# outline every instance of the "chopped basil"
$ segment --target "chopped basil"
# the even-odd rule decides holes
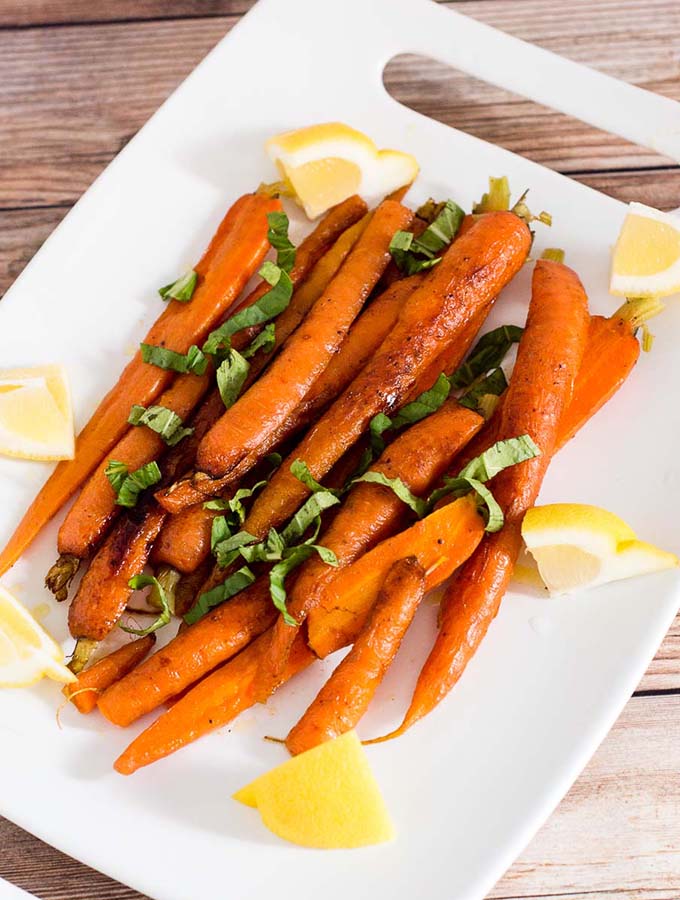
[[[265,261],[259,272],[260,276],[270,285],[270,289],[252,304],[240,310],[209,335],[202,349],[205,354],[215,355],[222,346],[229,348],[231,337],[237,332],[247,328],[267,323],[280,314],[289,304],[293,291],[293,284],[288,274],[294,263],[296,250],[288,238],[288,218],[284,212],[268,213],[269,230],[268,235],[271,244],[277,251],[277,262]]]
[[[508,387],[508,383],[502,368],[493,369],[487,376],[476,381],[468,391],[458,399],[459,404],[480,413],[487,419],[490,412],[489,403],[490,398],[495,398],[494,407],[497,402],[497,398],[501,396]]]
[[[197,283],[198,277],[197,272],[193,269],[186,272],[175,281],[159,289],[158,292],[162,299],[166,301],[172,299],[185,303],[190,301],[192,297]]]
[[[458,497],[472,490],[476,492],[486,510],[487,522],[485,530],[491,532],[500,530],[503,524],[503,512],[484,483],[508,467],[539,456],[540,450],[528,434],[500,441],[468,463],[455,478],[444,477],[444,486],[434,491],[428,499],[427,504],[430,509],[444,496],[451,495]]]
[[[110,459],[105,470],[105,474],[111,484],[116,496],[116,504],[130,509],[135,506],[142,491],[160,482],[161,478],[161,473],[157,463],[152,461],[130,473],[127,466],[121,462]]]
[[[449,377],[452,388],[463,388],[468,387],[479,377],[490,370],[500,366],[513,343],[519,342],[523,332],[523,328],[513,325],[503,325],[484,334],[473,347],[464,363]]]
[[[250,365],[239,352],[234,349],[229,349],[216,371],[217,385],[225,408],[230,408],[236,401],[242,389],[249,372]]]
[[[159,615],[150,626],[144,629],[137,629],[121,625],[119,626],[123,631],[143,637],[158,630],[166,625],[171,621],[172,613],[170,602],[164,588],[156,577],[144,574],[139,574],[130,579],[128,583],[129,587],[135,590],[150,586],[154,589],[155,596],[160,603],[161,611]]]
[[[276,265],[286,272],[290,272],[295,262],[296,254],[296,248],[290,240],[288,235],[289,223],[289,219],[285,212],[281,211],[267,213],[267,218],[269,227],[267,236],[270,244],[277,252]]]
[[[182,419],[174,411],[162,406],[151,406],[147,408],[140,405],[133,405],[128,418],[128,423],[134,426],[146,426],[159,435],[168,446],[174,446],[187,436],[193,434],[193,428],[184,428]]]
[[[436,215],[432,222],[417,239],[412,232],[399,231],[395,233],[388,247],[391,255],[400,270],[409,275],[437,265],[441,259],[436,255],[450,244],[457,232],[464,217],[464,212],[454,201],[448,200],[436,207]]]
[[[198,375],[204,375],[208,364],[208,360],[201,350],[193,344],[185,355],[162,347],[141,343],[140,348],[142,358],[144,362],[165,370],[173,371],[181,374],[192,373]]]
[[[242,352],[242,356],[247,359],[252,358],[260,349],[264,353],[268,353],[274,348],[276,340],[275,329],[275,324],[270,321],[248,346]]]
[[[211,610],[237,594],[255,581],[255,576],[248,567],[244,566],[230,576],[221,584],[207,592],[201,594],[192,608],[185,614],[184,619],[189,625],[198,621]]]
[[[390,478],[379,472],[375,471],[369,471],[355,479],[353,483],[364,482],[378,484],[382,485],[391,489],[397,497],[413,510],[420,519],[426,514],[427,508],[427,503],[413,494],[401,478]]]

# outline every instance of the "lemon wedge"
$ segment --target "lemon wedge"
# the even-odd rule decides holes
[[[314,219],[333,206],[354,194],[375,198],[380,197],[412,182],[419,172],[418,163],[412,155],[394,150],[379,150],[371,139],[364,134],[342,123],[325,123],[299,129],[272,137],[266,142],[266,150],[277,166],[282,179],[292,191],[310,219]]]
[[[64,664],[64,657],[62,649],[35,620],[24,606],[5,589],[0,586],[0,687],[22,687],[30,685],[46,676],[63,683],[72,683],[77,680],[75,676]]]
[[[631,203],[616,244],[613,255],[610,292],[616,295],[632,297],[657,297],[670,295],[680,291],[680,217],[666,213],[638,203]]]
[[[0,454],[27,459],[46,460],[73,459],[75,450],[73,414],[66,372],[60,365],[48,365],[34,368],[26,368],[0,371]]]
[[[552,594],[560,594],[597,586],[616,580],[660,571],[680,565],[678,557],[636,538],[636,534],[624,521],[614,514],[598,507],[582,504],[554,504],[532,508],[525,516],[522,527],[522,534],[527,548],[536,561],[541,578]]]
[[[259,810],[264,824],[274,833],[288,841],[307,847],[324,848],[352,848],[385,842],[394,838],[394,830],[364,750],[355,732],[350,732],[296,756],[258,778],[235,794],[233,799]]]

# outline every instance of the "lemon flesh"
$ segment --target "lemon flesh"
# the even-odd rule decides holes
[[[314,219],[333,206],[354,194],[376,199],[412,182],[418,173],[418,164],[412,155],[392,150],[379,150],[371,139],[364,134],[342,123],[323,123],[278,135],[268,140],[266,146],[267,152],[275,163],[284,182],[290,187],[309,218]]]
[[[680,218],[637,203],[631,203],[619,235],[613,254],[610,292],[617,295],[632,297],[649,297],[666,296],[680,291]]]
[[[0,454],[28,459],[49,460],[73,459],[75,450],[73,415],[67,379],[62,367],[54,365],[31,368],[0,371]]]
[[[680,562],[676,556],[638,539],[632,529],[616,515],[598,507],[582,504],[554,504],[532,508],[523,520],[522,533],[527,549],[535,559],[541,578],[552,595],[572,592],[626,578],[660,571],[678,566]]]
[[[24,606],[5,589],[0,586],[0,687],[23,687],[32,684],[46,676],[64,683],[74,683],[77,679],[64,664],[64,656],[61,648],[36,621]]]
[[[233,799],[258,809],[266,827],[283,839],[302,846],[328,849],[353,848],[386,842],[394,838],[394,829],[360,741],[352,731],[294,757],[263,775],[236,793]]]

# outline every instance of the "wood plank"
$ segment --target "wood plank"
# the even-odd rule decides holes
[[[586,896],[592,900],[676,900],[680,895],[680,745],[680,696],[633,698],[625,708],[620,719],[560,806],[489,896],[489,900],[517,900],[542,897],[565,900]],[[104,878],[29,836],[6,821],[0,820],[0,845],[5,850],[0,859],[0,874],[47,900],[136,900],[141,896]]]
[[[629,898],[643,900],[677,900],[680,892],[680,696],[652,698],[634,698],[628,704],[619,720],[586,769],[550,819],[489,896],[495,900],[529,897],[575,895]]]
[[[7,123],[0,136],[0,152],[4,160],[0,207],[71,204],[173,89],[234,23],[233,17],[167,21],[28,29],[4,32],[0,71],[0,118]],[[532,104],[431,62],[403,56],[389,65],[385,81],[395,97],[419,110],[565,172],[659,166],[660,157]],[[672,0],[616,0],[617,17],[611,0],[584,0],[561,11],[546,0],[467,0],[456,7],[568,56],[680,99],[680,83],[673,60],[680,55],[680,6]]]
[[[0,6],[0,27],[22,27],[55,24],[89,23],[178,18],[190,17],[195,18],[242,14],[252,6],[255,0],[108,0],[94,3],[89,0],[4,0]]]

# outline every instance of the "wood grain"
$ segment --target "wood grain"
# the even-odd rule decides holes
[[[0,17],[0,296],[88,185],[182,79],[253,3],[245,0],[1,0]],[[489,900],[525,900],[544,896],[556,900],[677,900],[680,896],[680,726],[680,621],[678,617],[620,720],[557,811],[490,895]],[[394,97],[414,109],[541,162],[624,201],[639,200],[664,209],[680,207],[680,171],[672,162],[428,60],[402,56],[389,64],[384,81]],[[447,5],[547,48],[676,99],[680,99],[680,4],[675,0],[505,0],[462,0]],[[45,900],[143,900],[140,895],[90,870],[0,819],[0,874]]]
[[[0,134],[3,177],[0,186],[0,208],[72,203],[189,71],[233,25],[235,17],[17,29],[3,32],[3,52],[0,56],[0,119],[7,124]],[[430,61],[402,57],[387,66],[386,85],[396,98],[421,111],[557,169],[572,172],[653,167],[669,161]],[[568,56],[673,97],[680,98],[676,59],[680,56],[680,6],[671,0],[615,0],[581,1],[562,9],[550,0],[472,0],[456,4],[456,8]]]

